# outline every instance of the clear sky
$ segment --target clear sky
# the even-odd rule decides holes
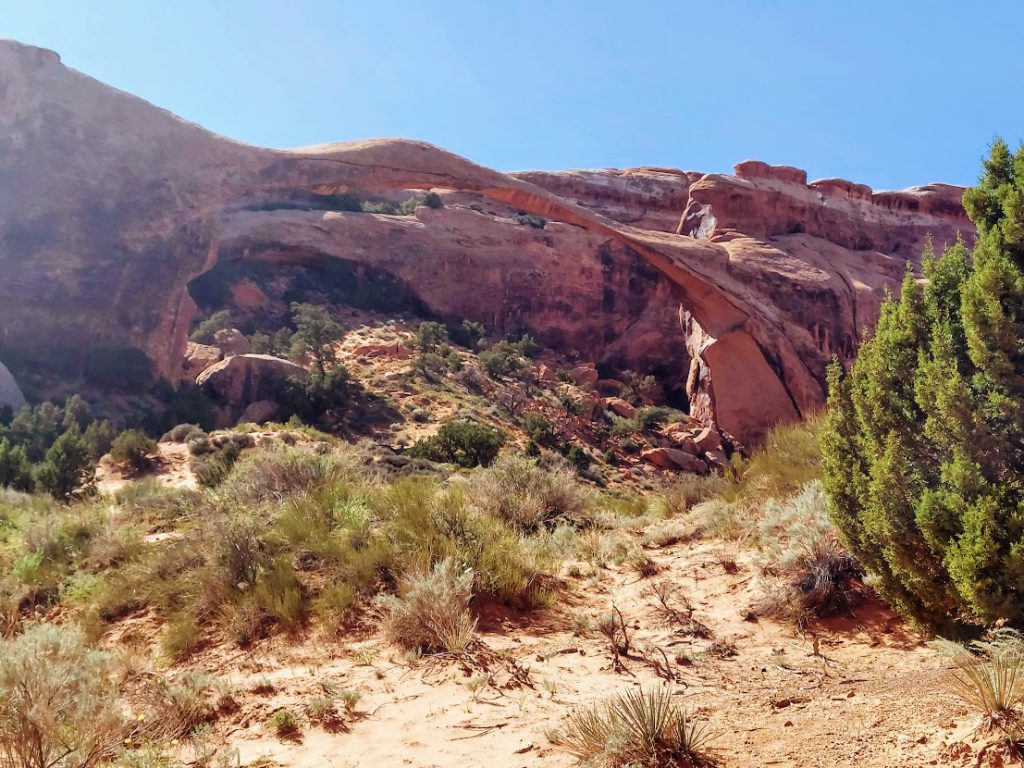
[[[802,167],[813,177],[841,176],[883,189],[936,181],[973,183],[986,145],[998,133],[1015,145],[1024,135],[1024,1],[794,0],[674,0],[417,0],[0,0],[0,36],[55,49],[65,63],[218,132],[254,144],[282,147],[377,136],[399,136],[426,140],[500,170],[657,165],[721,172],[747,157]]]

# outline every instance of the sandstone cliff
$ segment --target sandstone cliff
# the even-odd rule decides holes
[[[938,246],[973,232],[959,204],[961,189],[939,184],[880,194],[841,179],[812,182],[800,170],[746,161],[733,176],[662,169],[497,173],[427,144],[391,138],[280,151],[246,146],[220,137],[65,67],[54,52],[0,41],[0,351],[60,345],[75,350],[98,344],[127,344],[141,347],[167,377],[179,372],[189,329],[197,314],[189,284],[219,264],[345,262],[408,300],[406,306],[432,315],[481,321],[500,333],[525,327],[550,346],[572,348],[605,369],[653,372],[667,389],[684,388],[694,414],[754,443],[771,423],[796,418],[822,404],[824,366],[833,355],[852,356],[864,328],[874,322],[884,288],[897,288],[907,260],[916,261],[929,234]],[[331,203],[346,192],[383,199],[426,188],[440,192],[446,207],[400,216],[333,210]],[[542,228],[524,222],[522,213],[547,219]]]

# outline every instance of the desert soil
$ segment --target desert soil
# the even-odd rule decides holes
[[[549,742],[546,734],[562,726],[567,712],[632,686],[668,685],[691,712],[707,721],[713,736],[710,751],[721,766],[881,767],[973,764],[983,740],[973,735],[969,713],[948,690],[948,664],[890,612],[876,603],[863,604],[855,617],[821,623],[804,632],[777,622],[751,619],[745,610],[757,596],[756,571],[749,553],[726,552],[715,542],[696,542],[648,551],[659,572],[644,579],[629,567],[599,569],[597,578],[579,578],[553,608],[526,617],[493,611],[481,618],[477,659],[490,668],[491,685],[480,685],[486,674],[480,665],[447,658],[411,659],[376,633],[370,620],[361,634],[297,641],[280,636],[248,650],[212,650],[191,661],[223,679],[240,706],[216,727],[246,764],[278,765],[298,768],[396,766],[451,768],[474,766],[557,767],[574,765],[574,759]],[[305,725],[304,703],[328,690],[355,689],[362,695],[354,715],[333,731]],[[632,650],[616,670],[608,642],[599,632],[573,633],[573,616],[599,617],[615,605],[630,628]],[[676,609],[689,601],[694,619],[710,629],[709,637],[694,637],[681,620],[669,621],[651,593],[651,585],[663,580],[677,586]],[[267,720],[282,706],[299,715],[304,725],[300,738],[284,741],[271,733]]]

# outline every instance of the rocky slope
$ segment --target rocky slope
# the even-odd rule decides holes
[[[772,423],[796,418],[822,404],[824,365],[834,354],[847,359],[875,317],[884,288],[897,288],[907,260],[917,259],[929,234],[938,246],[973,232],[959,204],[961,189],[940,184],[881,194],[841,179],[808,183],[802,170],[741,162],[734,176],[660,169],[501,174],[427,144],[386,138],[280,152],[233,143],[65,67],[55,52],[0,41],[0,356],[26,349],[127,345],[140,346],[168,378],[180,375],[187,334],[199,314],[189,284],[219,264],[307,265],[341,261],[351,266],[351,281],[372,283],[403,311],[483,322],[496,332],[528,329],[551,348],[574,349],[606,373],[629,369],[655,375],[667,390],[683,390],[693,413],[754,444]],[[336,210],[346,193],[368,200],[401,200],[410,189],[439,191],[445,206],[404,216]]]

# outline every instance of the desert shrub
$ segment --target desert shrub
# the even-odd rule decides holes
[[[1017,631],[1007,628],[994,630],[987,639],[974,641],[966,646],[946,640],[935,641],[932,645],[949,657],[955,666],[951,684],[954,693],[980,716],[985,730],[997,728],[1006,732],[1015,743],[1020,743],[1022,710],[1021,706],[1024,701],[1024,637]]]
[[[306,610],[306,601],[302,586],[298,579],[290,559],[281,557],[277,559],[261,576],[256,584],[255,595],[256,604],[281,627],[289,631],[297,630],[304,622]]]
[[[152,685],[144,690],[141,697],[145,718],[141,731],[144,737],[154,740],[167,741],[184,738],[194,733],[196,729],[214,718],[216,713],[215,695],[217,691],[216,681],[208,675],[196,669],[167,678],[156,677]]]
[[[406,216],[414,214],[416,208],[420,206],[422,202],[420,198],[413,195],[402,202],[399,207],[399,213]]]
[[[528,364],[521,351],[514,343],[503,340],[492,345],[486,350],[480,353],[479,358],[480,365],[487,374],[493,378],[497,378],[514,375],[526,369]]]
[[[160,442],[175,442],[186,443],[192,439],[206,436],[204,430],[198,424],[178,424],[162,436]]]
[[[258,451],[238,462],[228,480],[221,489],[221,495],[239,504],[253,504],[271,500],[280,500],[302,490],[318,488],[351,476],[354,472],[354,456],[331,454],[319,454],[297,447],[279,449]]]
[[[305,379],[289,378],[277,384],[277,391],[273,393],[273,399],[277,401],[281,407],[281,416],[297,417],[304,422],[313,423],[323,418],[325,413],[345,407],[350,400],[352,383],[351,375],[343,365],[332,364],[323,371],[314,370]]]
[[[390,201],[377,201],[375,202],[363,202],[361,206],[362,212],[386,215],[395,215],[399,213],[399,207]]]
[[[391,640],[405,648],[429,652],[463,652],[473,640],[476,624],[469,610],[474,577],[472,571],[460,568],[453,559],[445,559],[435,564],[430,570],[410,575],[401,586],[399,596],[382,596],[381,603],[386,610],[385,629]]]
[[[106,654],[87,648],[81,631],[38,624],[12,640],[0,641],[0,752],[4,765],[13,768],[90,768],[110,758],[121,742],[124,724],[111,677],[110,661]]]
[[[758,612],[792,619],[801,623],[811,618],[838,615],[848,612],[859,597],[861,570],[855,559],[839,541],[827,511],[827,501],[820,481],[815,480],[782,502],[771,500],[762,507],[762,518],[759,525],[760,566],[766,581],[765,595]]]
[[[432,209],[440,209],[445,206],[441,197],[437,192],[429,191],[424,195],[423,204]]]
[[[636,413],[635,418],[639,430],[653,430],[665,424],[673,414],[672,409],[660,406],[648,406],[639,408]]]
[[[524,431],[530,440],[540,446],[549,447],[553,447],[557,445],[559,441],[559,436],[551,422],[547,417],[540,413],[529,413],[524,417],[523,424]]]
[[[448,337],[452,343],[470,349],[474,349],[479,342],[486,336],[486,328],[480,323],[467,320],[462,320],[460,324],[450,323],[448,326]]]
[[[164,654],[174,660],[184,659],[199,647],[203,638],[202,632],[194,617],[184,613],[173,616],[164,627],[159,644]]]
[[[473,505],[483,513],[497,517],[523,532],[534,532],[545,527],[554,527],[562,522],[581,528],[591,523],[587,497],[573,473],[566,469],[545,470],[537,466],[535,461],[510,455],[469,479],[469,495]]]
[[[238,445],[232,442],[226,443],[219,448],[213,448],[211,453],[196,454],[197,450],[205,450],[200,446],[207,445],[205,438],[199,439],[193,438],[190,442],[190,450],[193,454],[191,465],[198,483],[202,486],[208,488],[217,488],[228,476],[241,454],[241,450]]]
[[[658,688],[629,690],[615,696],[605,703],[577,710],[571,714],[566,729],[554,738],[554,742],[574,755],[583,763],[618,768],[637,766],[698,766],[711,764],[702,752],[708,740],[708,733],[705,726],[689,717],[682,705],[673,700],[671,691],[663,686]]]
[[[213,344],[215,335],[218,331],[230,329],[233,325],[233,320],[229,310],[221,310],[216,312],[208,318],[200,322],[190,336],[190,341],[201,344]]]
[[[489,466],[497,457],[504,442],[504,436],[495,429],[475,422],[465,421],[452,421],[441,426],[437,434],[420,440],[408,450],[408,455],[414,458],[423,458],[433,461],[457,464],[462,467]]]
[[[517,220],[519,224],[526,225],[536,229],[544,229],[548,221],[543,217],[536,215],[523,212],[517,215]]]
[[[121,432],[113,442],[110,453],[112,461],[136,473],[140,472],[149,466],[150,461],[149,455],[155,451],[157,446],[156,442],[139,430],[131,429]]]

